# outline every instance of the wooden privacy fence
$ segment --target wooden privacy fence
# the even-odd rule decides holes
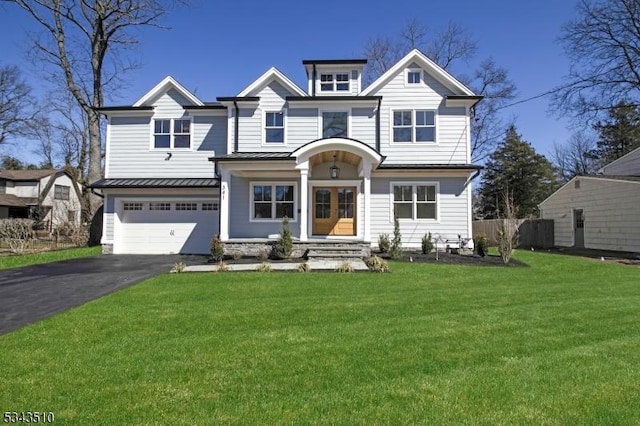
[[[489,241],[489,245],[497,245],[497,238],[499,229],[504,221],[510,222],[508,226],[517,231],[517,236],[516,247],[521,248],[528,248],[533,247],[546,249],[554,247],[554,222],[550,219],[495,219],[491,220],[485,220],[473,221],[472,227],[473,231],[473,237],[481,233],[485,233]]]

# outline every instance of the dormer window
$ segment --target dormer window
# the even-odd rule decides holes
[[[409,85],[420,84],[422,81],[422,71],[419,69],[408,69],[406,74],[407,78],[406,83]]]
[[[350,81],[349,73],[338,73],[334,74],[320,74],[320,90],[324,92],[339,91],[349,91]]]
[[[191,149],[190,128],[191,121],[187,119],[159,119],[154,121],[153,144],[153,149]]]

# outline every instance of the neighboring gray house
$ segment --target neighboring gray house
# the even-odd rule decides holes
[[[577,176],[555,192],[539,205],[542,219],[554,219],[555,245],[561,247],[581,247],[593,249],[633,252],[640,252],[640,217],[637,210],[640,205],[640,147],[603,167],[598,175],[588,176]]]
[[[81,190],[76,181],[72,176],[63,170],[49,169],[39,169],[37,170],[0,170],[0,218],[36,218],[43,222],[45,229],[52,229],[63,223],[80,223],[80,210]]]
[[[281,230],[282,217],[287,215],[295,241],[340,240],[359,241],[375,245],[381,233],[393,233],[394,213],[398,215],[404,247],[419,247],[423,236],[427,231],[448,241],[471,237],[471,181],[481,167],[471,164],[470,127],[473,106],[482,99],[416,49],[412,51],[363,91],[362,75],[366,60],[303,60],[307,76],[306,91],[273,67],[235,96],[217,98],[217,102],[203,102],[169,76],[131,106],[106,107],[101,110],[107,117],[105,178],[91,185],[104,193],[103,251],[121,253],[208,253],[211,237],[218,233],[224,242],[265,239]]]

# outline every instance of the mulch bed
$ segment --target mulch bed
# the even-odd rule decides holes
[[[421,251],[403,251],[403,259],[398,259],[399,261],[408,262],[431,263],[436,263],[458,265],[485,266],[521,267],[529,266],[524,263],[516,260],[512,258],[508,264],[504,264],[500,256],[496,255],[489,255],[482,257],[476,254],[470,255],[463,255],[444,252],[439,252],[437,261],[435,252],[424,255]],[[385,259],[391,259],[388,253],[374,253]]]

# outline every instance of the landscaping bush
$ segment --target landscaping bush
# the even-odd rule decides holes
[[[380,252],[384,253],[388,253],[390,248],[390,242],[389,235],[385,233],[379,235],[378,241],[378,245]]]
[[[267,249],[263,247],[261,248],[260,248],[257,255],[256,256],[257,260],[263,262],[269,259],[269,253]]]
[[[302,272],[305,273],[310,271],[311,269],[308,263],[306,262],[299,264],[296,269],[297,269],[298,272]]]
[[[187,265],[183,262],[175,262],[170,272],[175,273],[182,273],[185,269]]]
[[[75,246],[82,247],[87,245],[89,240],[89,227],[87,226],[66,222],[56,227],[55,232],[58,237],[62,236],[68,238]]]
[[[236,261],[242,259],[243,255],[243,253],[239,251],[237,251],[232,254],[232,259]]]
[[[402,256],[402,246],[401,235],[398,217],[394,217],[394,225],[393,238],[389,249],[389,253],[393,259],[400,259]]]
[[[211,255],[214,262],[221,262],[224,258],[224,245],[221,240],[219,234],[212,239],[211,244]]]
[[[389,267],[387,262],[383,259],[375,255],[365,259],[365,263],[371,272],[382,273],[389,272]]]
[[[272,255],[276,259],[287,259],[290,257],[293,250],[293,243],[289,226],[288,219],[285,215],[282,220],[282,231],[281,236],[273,247]]]
[[[429,232],[422,237],[422,252],[423,254],[427,254],[431,252],[433,250],[434,246],[432,239],[431,233]]]
[[[475,249],[478,255],[482,256],[480,257],[485,257],[488,253],[488,241],[487,237],[485,233],[480,233],[473,237]]]
[[[272,268],[271,269],[271,264],[268,262],[263,262],[256,267],[256,271],[261,272],[270,272]]]
[[[27,250],[31,241],[35,239],[35,233],[33,229],[35,221],[28,219],[0,219],[0,239],[4,244],[8,246],[11,251],[15,253],[21,253]]]
[[[511,225],[508,220],[504,220],[498,232],[497,238],[498,246],[498,250],[504,264],[508,264],[512,256],[513,251],[515,244],[514,237],[514,233],[511,229]]]
[[[350,262],[346,261],[343,261],[337,266],[335,270],[336,272],[345,273],[349,273],[353,272],[353,267]]]
[[[231,268],[229,265],[222,261],[220,261],[217,268],[216,272],[227,272],[231,270]]]

